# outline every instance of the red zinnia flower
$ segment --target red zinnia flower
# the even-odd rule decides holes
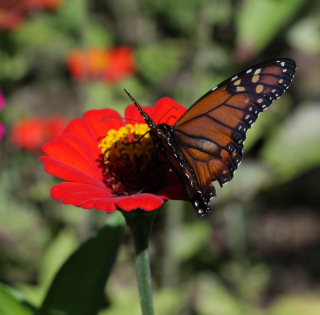
[[[110,83],[116,83],[136,73],[134,52],[132,48],[124,46],[107,50],[105,49],[89,49],[85,51],[76,50],[71,53],[68,58],[68,64],[71,74],[74,79],[79,81],[90,80],[103,80]]]
[[[29,14],[35,11],[43,9],[47,9],[54,10],[58,8],[64,0],[0,0],[0,29],[13,29],[17,27],[22,24]]]
[[[88,209],[95,208],[99,210],[104,210],[110,213],[118,209],[129,211],[139,208],[148,211],[154,210],[160,207],[166,199],[185,199],[184,191],[176,178],[170,171],[166,160],[158,153],[150,136],[147,132],[149,128],[142,120],[142,118],[134,105],[129,105],[126,110],[124,121],[117,111],[111,109],[93,110],[86,112],[82,118],[72,120],[62,133],[43,147],[46,156],[41,157],[47,172],[65,180],[65,181],[54,186],[51,190],[52,197],[65,203]],[[147,107],[143,109],[158,123],[165,123],[172,125],[185,112],[185,108],[170,98],[163,98],[153,107]]]
[[[48,141],[53,138],[57,135],[60,134],[66,125],[66,121],[64,117],[57,116],[55,117],[46,118],[38,117],[32,117],[24,118],[17,122],[14,126],[11,132],[11,141],[18,147],[22,149],[36,153],[40,152],[43,145]]]
[[[29,0],[32,5],[36,8],[42,9],[40,8],[51,10],[55,10],[60,7],[63,1],[64,0]]]

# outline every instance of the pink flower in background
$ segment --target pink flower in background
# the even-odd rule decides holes
[[[135,74],[136,72],[135,54],[133,48],[126,46],[109,49],[92,48],[85,50],[74,50],[69,56],[67,61],[70,72],[73,78],[78,81],[99,80],[114,84],[119,82],[122,80]]]
[[[45,118],[41,117],[32,117],[24,118],[20,120],[13,126],[10,137],[12,143],[19,148],[35,153],[42,153],[41,146],[62,132],[65,127],[67,122],[65,118],[60,116],[59,116]]]
[[[5,103],[5,99],[1,91],[0,92],[0,109],[1,111],[4,107]],[[1,141],[5,133],[5,127],[1,122],[0,124],[0,141]]]

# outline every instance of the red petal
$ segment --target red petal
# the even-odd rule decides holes
[[[152,117],[156,122],[157,124],[164,123],[173,126],[178,119],[186,112],[186,108],[174,100],[168,97],[163,97],[165,98],[162,98],[156,103],[154,112]]]
[[[64,129],[63,133],[66,134],[72,134],[88,145],[93,150],[98,149],[97,146],[97,139],[92,131],[88,126],[83,119],[79,118],[76,118],[70,122],[68,126]]]
[[[83,183],[90,184],[102,187],[105,187],[104,183],[102,182],[103,181],[78,170],[54,158],[49,157],[47,156],[43,156],[39,159],[45,164],[45,170],[49,173],[55,176],[65,180],[70,180],[68,181]]]
[[[125,116],[127,125],[128,124],[141,123],[145,124],[145,122],[139,111],[135,105],[130,105],[126,107]],[[142,107],[144,111],[152,117],[153,116],[154,108],[155,107]]]
[[[87,209],[95,208],[99,210],[103,210],[111,213],[115,211],[116,209],[111,193],[107,188],[105,188],[79,183],[75,183],[66,182],[55,185],[51,190],[51,194],[54,199],[61,201],[66,204],[70,204],[81,207]]]
[[[110,109],[104,109],[100,110],[90,110],[84,114],[84,119],[89,128],[91,129],[94,134],[96,139],[100,140],[101,138],[105,137],[108,130],[113,129],[118,129],[124,125],[124,119],[122,119],[120,115],[117,111]]]
[[[141,209],[146,211],[150,211],[155,210],[159,208],[163,205],[164,201],[163,198],[160,197],[156,195],[145,193],[141,193],[143,194],[139,194],[122,197],[115,197],[114,199],[117,206],[121,209],[127,211],[131,211],[137,209]]]
[[[103,177],[101,169],[98,169],[98,164],[97,160],[99,156],[97,151],[93,152],[89,148],[85,143],[71,135],[62,134],[53,140],[48,143],[43,147],[44,151],[47,155],[60,161],[68,166],[101,180]]]

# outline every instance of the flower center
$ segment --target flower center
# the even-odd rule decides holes
[[[112,129],[108,131],[107,136],[103,138],[100,144],[103,156],[104,179],[107,186],[111,188],[115,194],[122,195],[127,195],[142,192],[154,192],[164,185],[167,174],[164,161],[161,155],[158,154],[153,141],[148,132],[150,128],[145,124],[137,124],[133,125],[129,124],[117,130]]]

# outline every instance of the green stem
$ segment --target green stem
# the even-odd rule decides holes
[[[152,282],[148,249],[148,242],[155,214],[155,211],[150,212],[146,212],[142,210],[136,210],[132,212],[122,212],[131,231],[133,236],[135,248],[135,261],[138,285],[140,300],[141,307],[143,315],[154,315],[154,311],[152,289]]]

